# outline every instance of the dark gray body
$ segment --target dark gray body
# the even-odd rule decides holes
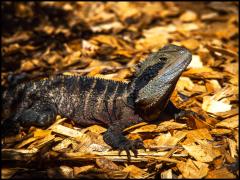
[[[101,124],[106,125],[108,129],[104,136],[104,141],[113,147],[126,150],[129,157],[129,150],[132,150],[137,155],[136,148],[144,145],[139,141],[131,141],[125,138],[122,134],[123,129],[130,126],[145,120],[157,120],[163,110],[173,109],[175,114],[181,112],[173,107],[169,99],[182,72],[184,71],[191,60],[191,54],[187,49],[173,45],[169,45],[152,54],[143,62],[139,64],[137,69],[131,82],[125,83],[95,78],[75,76],[56,76],[45,80],[35,81],[18,85],[15,88],[9,89],[3,93],[3,103],[2,116],[5,118],[3,126],[5,130],[13,127],[37,125],[38,126],[48,126],[54,121],[57,114],[67,117],[71,119],[78,124],[82,126],[86,126],[94,124]]]
[[[54,114],[58,114],[64,117],[71,119],[78,124],[83,126],[87,126],[95,124],[110,125],[116,120],[126,119],[123,117],[134,117],[134,111],[125,105],[133,106],[134,102],[129,99],[129,84],[110,80],[80,76],[66,76],[58,75],[60,76],[55,76],[46,80],[36,81],[22,84],[11,90],[10,89],[3,94],[4,99],[3,103],[3,107],[15,111],[14,121],[17,123],[22,123],[17,121],[17,120],[26,109],[37,106],[43,106],[49,104],[57,112]],[[42,122],[29,120],[28,124],[23,118],[22,121],[27,125],[47,126],[51,124],[53,119]],[[19,99],[18,103],[13,103],[14,99]]]

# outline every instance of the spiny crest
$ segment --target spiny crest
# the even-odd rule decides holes
[[[109,79],[105,79],[101,77],[86,76],[78,75],[65,75],[59,74],[55,76],[53,76],[50,78],[49,79],[55,80],[59,79],[60,80],[75,79],[77,78],[77,79],[86,81],[90,80],[90,81],[95,79],[99,79],[101,81],[106,81],[116,84],[120,83],[123,84],[128,84],[127,82],[119,81],[117,81]]]

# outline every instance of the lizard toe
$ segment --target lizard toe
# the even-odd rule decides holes
[[[137,157],[138,153],[137,149],[142,148],[144,148],[145,150],[145,148],[142,141],[139,139],[135,140],[128,140],[120,144],[119,149],[119,156],[123,150],[127,152],[126,153],[129,161],[131,156],[130,154],[130,151],[132,151],[134,155],[134,157]]]

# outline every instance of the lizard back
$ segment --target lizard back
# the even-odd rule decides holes
[[[58,114],[72,119],[76,122],[82,125],[87,125],[99,123],[104,124],[108,124],[112,121],[111,117],[116,110],[116,99],[123,96],[124,93],[127,93],[127,85],[126,83],[103,79],[83,76],[71,76],[57,75],[59,76],[54,76],[48,79],[44,79],[39,81],[32,81],[27,83],[23,83],[5,91],[2,96],[3,102],[2,117],[8,118],[12,114],[21,114],[26,109],[30,108],[36,102],[42,102],[52,104],[56,107]]]

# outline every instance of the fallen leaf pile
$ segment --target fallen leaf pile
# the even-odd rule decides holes
[[[186,71],[182,74],[171,97],[171,101],[179,108],[188,109],[202,115],[203,119],[196,117],[183,119],[180,123],[173,119],[151,123],[141,123],[125,129],[125,135],[130,139],[142,138],[147,151],[140,149],[137,157],[132,156],[129,162],[125,152],[118,156],[118,151],[114,150],[103,141],[103,134],[107,128],[96,125],[84,128],[63,117],[57,116],[55,123],[45,129],[34,127],[15,136],[6,137],[2,139],[2,178],[32,178],[36,177],[61,178],[140,178],[239,178],[239,154],[238,77],[238,42],[239,4],[235,2],[14,2],[2,2],[2,32],[1,43],[2,61],[1,86],[6,86],[35,79],[45,78],[56,74],[75,75],[85,75],[120,81],[130,81],[136,64],[144,60],[147,55],[170,43],[188,48],[193,53],[193,59]]]

